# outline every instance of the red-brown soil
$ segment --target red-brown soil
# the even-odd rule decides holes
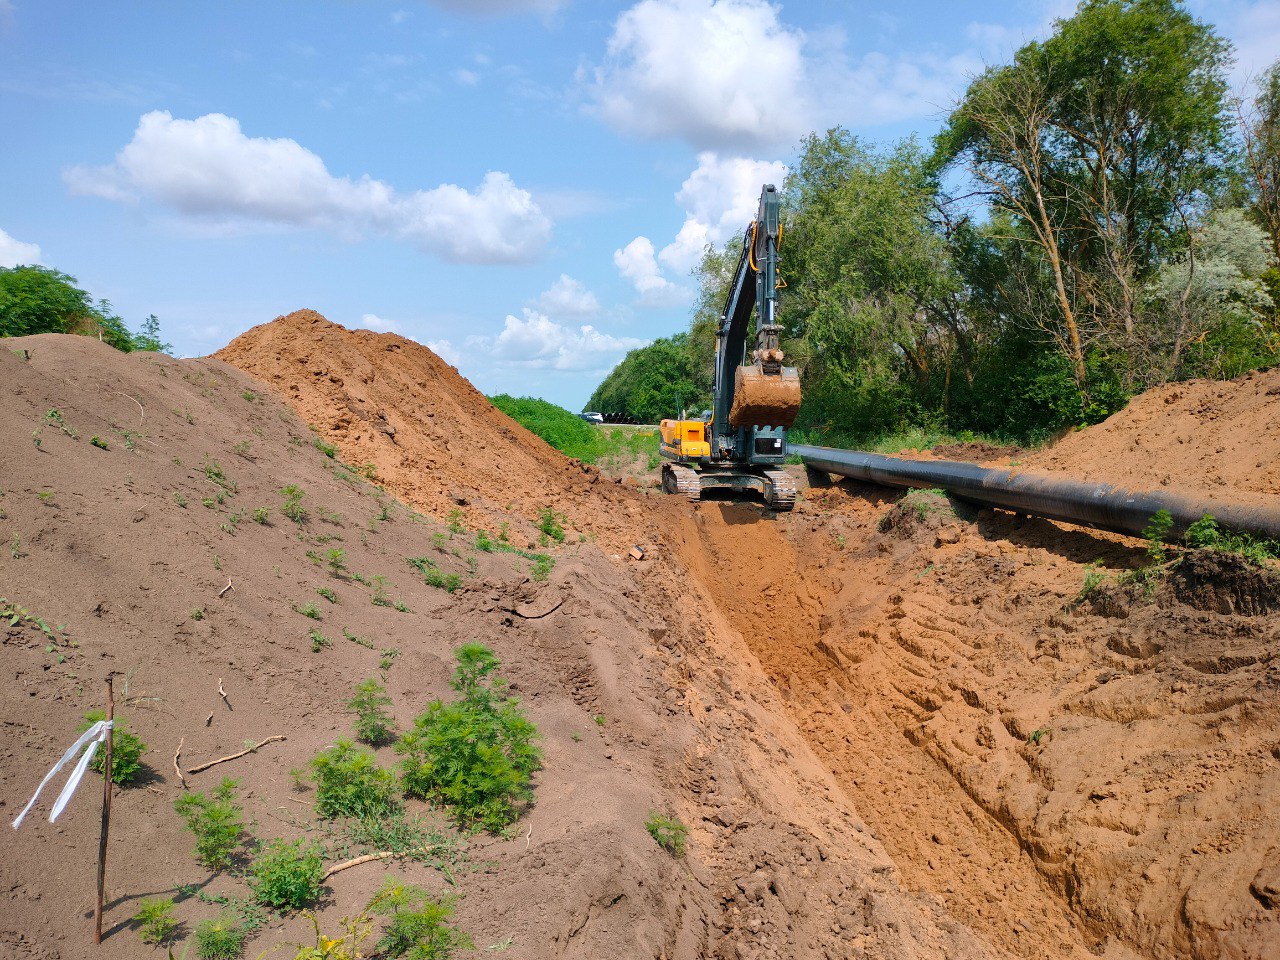
[[[385,676],[401,725],[447,689],[451,649],[473,639],[492,645],[542,733],[546,757],[531,807],[508,839],[470,837],[452,888],[437,870],[397,860],[353,868],[330,880],[320,914],[327,927],[358,909],[388,871],[461,896],[458,920],[482,948],[507,944],[512,957],[1174,957],[1280,957],[1280,726],[1273,582],[1196,555],[1145,596],[1103,591],[1106,602],[1076,602],[1090,562],[1112,579],[1146,561],[1136,540],[991,511],[954,513],[945,501],[849,483],[816,483],[789,517],[750,504],[688,503],[606,480],[525,433],[426,348],[394,336],[344,330],[305,310],[248,332],[219,355],[230,363],[122,355],[79,337],[29,337],[30,363],[0,351],[0,438],[11,452],[0,475],[0,592],[71,633],[52,645],[31,627],[6,631],[0,805],[15,813],[98,695],[106,668],[130,677],[126,717],[149,744],[150,783],[118,792],[108,888],[111,935],[100,953],[89,937],[97,817],[89,788],[55,827],[34,816],[3,850],[0,946],[17,957],[138,956],[138,939],[126,926],[139,897],[206,881],[173,814],[172,752],[181,737],[188,766],[276,732],[290,739],[192,778],[201,789],[223,772],[242,778],[259,837],[322,834],[287,774],[351,727],[342,703],[356,681],[377,673],[380,648],[401,650]],[[1179,384],[1177,400],[1140,398],[1110,421],[1033,456],[1037,466],[1139,486],[1168,482],[1217,492],[1276,493],[1274,466],[1237,466],[1241,452],[1276,444],[1274,373],[1225,384]],[[532,580],[528,560],[475,550],[472,533],[447,534],[445,520],[535,544],[540,510],[564,513],[571,529],[547,584]],[[337,544],[351,571],[388,576],[411,613],[371,605],[367,586],[331,577],[305,555]],[[688,856],[678,861],[657,847],[641,826],[651,809],[675,814],[691,827]],[[403,558],[428,554],[464,580],[454,595],[427,587]],[[264,928],[246,955],[305,938],[308,927],[296,916]],[[279,515],[281,486],[304,486],[312,517],[299,527]],[[222,465],[238,492],[206,508],[205,456]],[[187,895],[179,908],[189,926],[217,909]],[[45,420],[55,406],[80,434],[73,440]],[[323,610],[320,625],[289,609],[314,598]],[[269,505],[270,527],[229,514]],[[311,653],[308,628],[333,636],[333,647]],[[377,640],[373,651],[342,640],[342,627]],[[385,493],[338,462],[371,466]],[[242,892],[242,882],[218,876],[206,891]],[[335,461],[314,446],[309,429],[339,450]],[[328,584],[339,596],[331,608],[313,590]],[[216,697],[222,677],[234,710]]]

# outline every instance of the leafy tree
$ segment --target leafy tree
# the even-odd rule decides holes
[[[690,349],[690,334],[681,333],[669,338],[661,338],[646,346],[630,351],[597,388],[588,402],[588,408],[611,414],[622,414],[643,423],[656,423],[663,418],[677,416],[681,410],[698,411],[710,406],[710,380],[699,375]]]
[[[149,316],[135,338],[107,300],[100,300],[95,304],[90,294],[77,286],[75,278],[54,269],[38,266],[20,266],[12,268],[0,268],[0,336],[22,336],[43,333],[71,333],[96,337],[125,353],[136,349],[166,351],[172,346],[160,340],[159,321],[154,315]]]

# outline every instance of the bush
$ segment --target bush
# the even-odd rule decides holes
[[[223,870],[231,865],[235,854],[241,845],[244,829],[243,810],[236,800],[237,780],[226,778],[207,796],[203,793],[184,793],[175,802],[175,811],[185,820],[185,828],[194,834],[196,839],[195,858],[211,870]]]
[[[146,350],[167,351],[171,346],[159,340],[159,321],[152,315],[146,319],[139,334],[131,334],[108,300],[100,300],[95,304],[90,294],[76,286],[76,279],[57,270],[35,265],[0,268],[0,337],[48,333],[82,334],[98,338],[121,351]]]
[[[173,938],[179,926],[179,921],[171,915],[175,905],[173,898],[147,898],[140,902],[138,911],[133,918],[133,922],[138,925],[140,938],[146,944],[157,945]]]
[[[518,818],[518,805],[531,798],[530,779],[539,765],[540,751],[532,743],[538,732],[520,709],[518,700],[505,696],[505,683],[493,673],[500,664],[493,652],[478,644],[467,644],[456,652],[458,664],[451,686],[462,695],[454,703],[433,702],[395,746],[403,758],[402,783],[407,794],[449,807],[461,823],[478,825],[497,833]]]
[[[421,573],[427,585],[454,593],[461,585],[461,578],[457,573],[444,573],[433,560],[425,557],[406,558],[406,562]]]
[[[1267,561],[1280,557],[1280,542],[1256,538],[1249,535],[1222,530],[1211,515],[1207,514],[1187,528],[1184,541],[1189,547],[1237,554],[1254,565],[1264,565]]]
[[[117,715],[114,719],[112,734],[112,782],[122,786],[128,786],[140,778],[144,766],[140,759],[147,749],[145,742],[127,729],[127,725]],[[84,714],[84,721],[78,729],[83,732],[97,722],[105,719],[105,711],[93,710]],[[105,744],[101,744],[91,763],[91,769],[105,775]]]
[[[355,694],[345,705],[357,714],[356,735],[358,740],[376,747],[389,742],[394,738],[394,720],[386,708],[392,702],[385,689],[376,679],[370,678],[357,685]]]
[[[653,811],[645,822],[646,829],[652,838],[664,849],[675,856],[683,856],[685,852],[688,829],[680,820]]]
[[[321,854],[316,847],[300,839],[291,841],[276,839],[263,849],[250,868],[248,884],[258,903],[278,910],[301,909],[312,905],[319,898],[323,864]]]
[[[388,877],[367,908],[370,913],[389,916],[390,922],[377,946],[380,955],[396,958],[408,955],[413,960],[448,960],[460,950],[474,949],[474,943],[468,935],[449,924],[456,900],[450,897],[435,899],[424,889]]]
[[[288,518],[300,524],[306,521],[308,513],[302,503],[306,491],[294,484],[282,488],[281,493],[284,497],[284,502],[281,506],[281,512]]]
[[[567,519],[564,515],[556,512],[548,506],[539,513],[538,528],[545,537],[558,542],[565,542],[565,532],[563,524]]]
[[[234,960],[240,956],[246,936],[246,932],[238,917],[228,910],[217,918],[203,921],[195,929],[196,957],[200,960]]]
[[[311,765],[316,788],[316,813],[323,817],[381,818],[395,812],[400,806],[393,774],[378,765],[372,753],[357,746],[344,738],[312,759]]]

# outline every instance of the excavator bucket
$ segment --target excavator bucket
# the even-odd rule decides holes
[[[799,376],[795,368],[783,366],[779,374],[769,374],[758,364],[740,367],[736,370],[734,399],[729,418],[730,424],[736,427],[750,426],[763,427],[771,426],[789,428],[796,421],[801,401],[801,386]]]

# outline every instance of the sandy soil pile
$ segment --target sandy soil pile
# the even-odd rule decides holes
[[[350,464],[376,464],[378,480],[407,502],[441,519],[460,509],[469,523],[495,532],[511,513],[533,522],[544,508],[562,512],[576,531],[590,532],[615,551],[645,540],[644,519],[631,499],[602,481],[596,468],[571,461],[492,406],[483,395],[427,347],[397,335],[344,329],[311,310],[300,310],[247,331],[215,355],[268,384]]]
[[[1230,382],[1203,380],[1164,385],[1133,399],[1126,408],[1099,425],[1066,435],[1061,441],[1026,460],[1027,467],[1068,472],[1083,479],[1107,481],[1134,488],[1152,488],[1172,483],[1226,497],[1235,491],[1280,495],[1280,368],[1252,373]]]

